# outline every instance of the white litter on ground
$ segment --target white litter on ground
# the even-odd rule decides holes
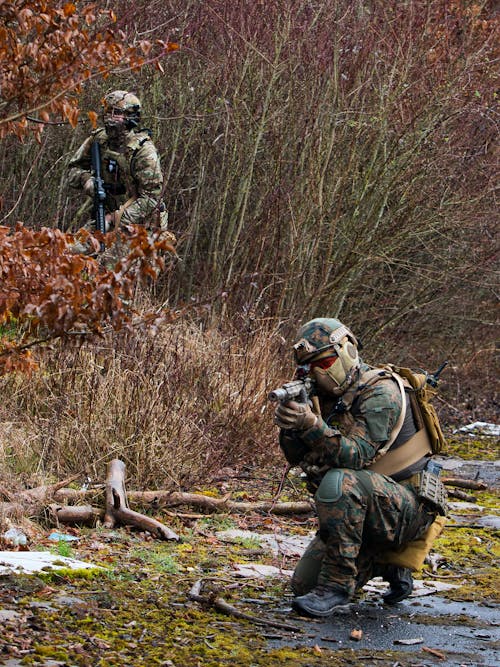
[[[426,581],[413,579],[413,591],[410,597],[419,597],[433,594],[442,591],[449,590],[460,587],[456,584],[453,584],[441,581]],[[388,588],[388,583],[384,581],[381,577],[376,577],[368,582],[362,589],[368,592],[384,593]]]
[[[103,569],[93,564],[81,561],[72,558],[60,556],[47,551],[0,551],[0,575],[15,573],[20,574],[30,574],[38,572],[56,571],[59,569],[70,569],[74,570],[85,569]]]
[[[479,512],[483,512],[485,508],[477,504],[468,502],[452,502],[448,501],[447,505],[449,509],[457,511],[462,510],[469,510]]]
[[[291,557],[296,556],[301,556],[314,536],[314,533],[304,536],[283,535],[267,533],[257,533],[252,531],[236,529],[229,529],[229,530],[217,532],[216,537],[222,541],[236,543],[241,543],[242,541],[249,540],[256,542],[263,547],[267,547],[274,555],[282,555]]]
[[[476,421],[476,422],[469,424],[454,430],[454,434],[455,433],[459,432],[466,433],[493,436],[500,437],[500,425],[488,422]]]
[[[245,578],[274,578],[283,577],[290,578],[293,574],[293,570],[284,570],[274,566],[251,563],[245,563],[243,564],[234,564],[234,567],[236,575]]]

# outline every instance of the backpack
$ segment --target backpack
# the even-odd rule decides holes
[[[420,371],[414,371],[411,369],[388,364],[383,367],[400,376],[405,382],[406,387],[409,392],[410,400],[417,425],[417,429],[421,428],[425,426],[426,431],[429,438],[433,454],[438,454],[442,452],[447,444],[435,409],[431,402],[437,392],[436,388],[439,375],[443,369],[445,364],[433,375]]]

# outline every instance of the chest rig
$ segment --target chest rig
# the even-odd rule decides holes
[[[361,372],[358,379],[339,400],[330,407],[330,413],[324,415],[325,421],[332,426],[337,425],[344,435],[348,437],[355,423],[352,411],[356,401],[364,389],[374,385],[381,380],[390,378],[397,383],[402,399],[402,408],[397,421],[392,430],[388,440],[378,451],[375,459],[366,469],[386,475],[392,475],[410,466],[418,461],[423,457],[432,454],[431,444],[426,430],[419,413],[418,407],[412,399],[411,385],[398,375],[390,370],[378,368],[370,368]],[[417,430],[409,439],[391,450],[391,448],[400,432],[406,417],[407,392],[410,398],[410,404]]]
[[[123,198],[124,194],[130,197],[137,197],[138,191],[136,180],[136,157],[139,150],[150,138],[148,132],[130,132],[126,142],[122,150],[115,150],[109,145],[106,134],[104,130],[99,130],[95,135],[95,141],[100,142],[101,149],[102,174],[108,196],[115,198]]]

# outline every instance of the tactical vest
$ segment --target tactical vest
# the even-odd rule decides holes
[[[398,385],[402,398],[402,408],[398,419],[392,430],[389,438],[382,448],[378,450],[376,458],[366,469],[375,472],[391,476],[409,467],[425,456],[430,456],[432,452],[431,443],[418,404],[414,398],[411,386],[408,382],[390,369],[378,368],[370,368],[360,374],[358,381],[354,383],[341,398],[347,412],[339,416],[338,420],[344,434],[348,436],[355,421],[349,411],[361,389],[375,384],[383,379],[392,378]],[[406,397],[408,393],[410,404],[417,431],[405,443],[399,444],[397,448],[390,450],[402,428],[406,414]]]
[[[102,177],[106,185],[116,186],[116,191],[111,193],[110,198],[116,199],[114,203],[123,203],[125,198],[137,197],[137,188],[135,180],[135,156],[146,141],[151,141],[147,132],[130,132],[128,136],[123,152],[112,150],[107,141],[107,136],[104,129],[99,129],[93,133],[94,140],[99,142],[101,146]],[[115,210],[120,206],[114,206]]]

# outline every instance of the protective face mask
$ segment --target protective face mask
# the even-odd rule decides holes
[[[323,364],[319,365],[311,364],[311,372],[320,390],[338,397],[343,394],[351,383],[351,371],[359,366],[359,358],[357,349],[346,337],[340,345],[336,347],[337,357],[332,357],[332,363],[327,367]]]
[[[104,121],[105,129],[110,143],[115,144],[119,144],[123,142],[127,133],[125,117],[121,117],[105,116]]]

